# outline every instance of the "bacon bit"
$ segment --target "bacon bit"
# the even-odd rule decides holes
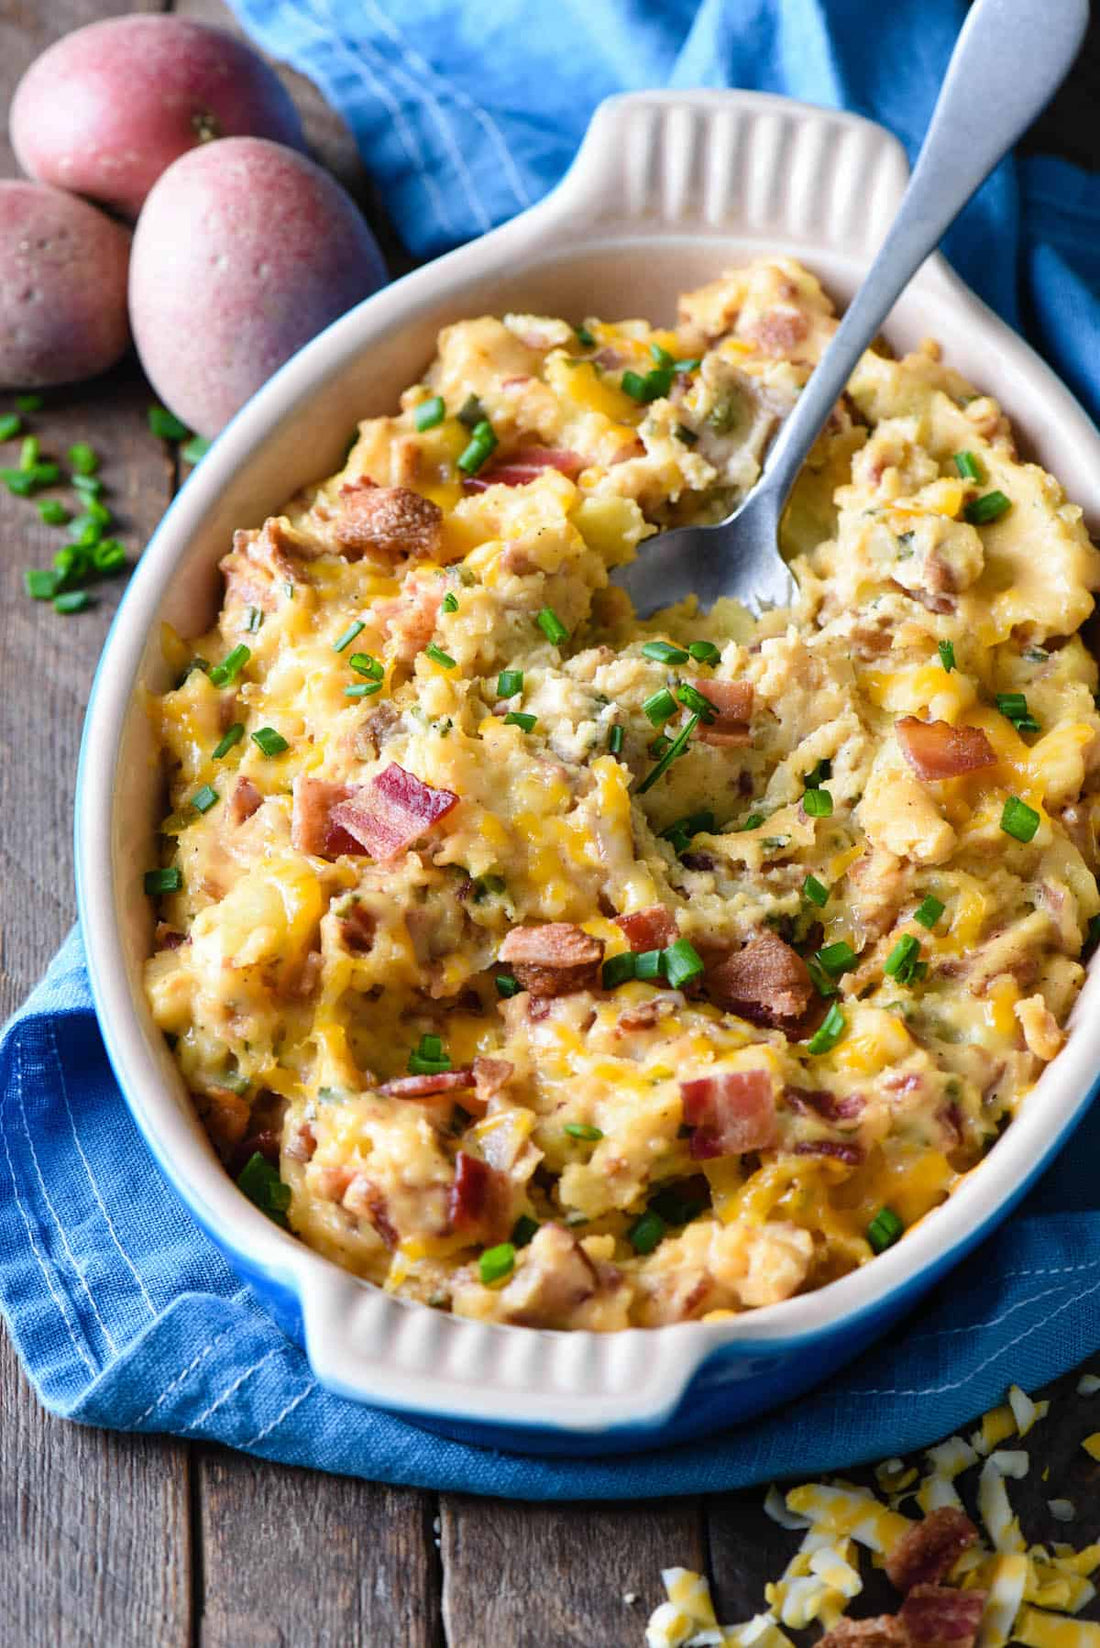
[[[226,608],[255,607],[266,613],[273,612],[280,604],[285,584],[303,581],[300,557],[305,547],[289,536],[288,523],[278,517],[271,517],[261,529],[239,529],[234,533],[232,551],[219,562],[219,569],[226,578]]]
[[[818,1640],[815,1648],[911,1648],[907,1631],[898,1618],[892,1615],[883,1615],[859,1620],[842,1618]]]
[[[312,1182],[321,1198],[341,1203],[348,1190],[355,1176],[353,1170],[345,1165],[323,1166],[316,1170]]]
[[[692,680],[691,685],[711,703],[717,713],[714,722],[700,722],[697,735],[700,740],[718,747],[742,747],[752,742],[748,723],[752,715],[754,702],[754,689],[751,683],[743,681]]]
[[[385,1096],[400,1099],[416,1099],[432,1097],[450,1091],[474,1086],[474,1073],[472,1065],[445,1072],[416,1074],[393,1079],[379,1086],[378,1091]]]
[[[491,1241],[498,1238],[503,1228],[507,1228],[508,1197],[506,1180],[484,1161],[459,1150],[455,1163],[455,1178],[450,1192],[448,1209],[450,1225],[455,1232],[469,1235],[471,1241]]]
[[[837,1098],[826,1090],[809,1090],[793,1087],[784,1089],[784,1096],[794,1109],[804,1112],[810,1111],[831,1122],[856,1118],[864,1109],[864,1099],[858,1093]]]
[[[703,852],[688,852],[681,855],[681,865],[688,870],[698,872],[712,872],[717,866],[717,860],[713,855]]]
[[[341,939],[345,949],[354,954],[366,954],[372,949],[377,927],[377,921],[373,914],[356,901],[339,919],[339,927]]]
[[[772,1081],[765,1070],[720,1073],[680,1083],[685,1124],[694,1129],[690,1142],[690,1154],[695,1159],[707,1159],[769,1148],[776,1143],[776,1110]]]
[[[454,792],[426,784],[396,763],[392,763],[349,799],[343,800],[330,811],[331,823],[349,834],[357,843],[357,851],[364,850],[380,863],[392,862],[456,806],[459,798]]]
[[[864,1159],[864,1150],[857,1142],[823,1139],[803,1142],[794,1145],[793,1154],[804,1156],[826,1156],[852,1166],[858,1166]]]
[[[433,556],[438,549],[442,534],[442,511],[434,502],[403,486],[380,487],[367,477],[341,486],[338,504],[331,525],[332,534],[344,558],[357,559],[367,555],[379,555],[393,559]]]
[[[926,781],[946,779],[994,765],[998,758],[984,730],[974,727],[954,726],[939,720],[923,721],[911,716],[896,721],[895,728],[903,753],[919,777]]]
[[[444,593],[443,581],[433,576],[430,580],[426,578],[407,578],[400,595],[374,603],[374,615],[382,624],[393,646],[396,657],[403,662],[412,662],[430,641],[435,630]]]
[[[238,826],[253,816],[263,803],[263,796],[254,783],[245,776],[238,779],[229,803],[228,814],[231,824]]]
[[[573,481],[587,465],[587,459],[572,450],[531,446],[520,448],[508,459],[485,469],[479,475],[466,477],[463,483],[466,492],[481,492],[493,485],[519,486],[531,482],[549,467],[555,469]]]
[[[359,841],[336,824],[333,817],[333,809],[357,794],[357,787],[336,784],[301,775],[294,779],[293,788],[291,842],[296,851],[333,859],[347,853],[361,855],[362,850]]]
[[[893,1547],[885,1563],[887,1576],[899,1591],[908,1592],[915,1586],[931,1587],[946,1576],[959,1556],[978,1540],[977,1530],[967,1515],[956,1507],[942,1507],[932,1511],[920,1522],[905,1530]]]
[[[382,1190],[364,1174],[359,1173],[352,1178],[343,1198],[343,1205],[356,1216],[366,1217],[389,1251],[393,1251],[399,1243],[400,1233],[389,1218],[387,1200]]]
[[[488,1108],[489,1104],[500,1097],[514,1074],[515,1068],[512,1062],[502,1059],[479,1056],[473,1062],[473,1073],[476,1089],[476,1112],[473,1105],[467,1103],[465,1107],[473,1113],[484,1113]]]
[[[651,998],[623,1011],[619,1016],[617,1022],[617,1033],[630,1033],[654,1028],[660,1018],[660,1004],[656,998]]]
[[[630,358],[628,354],[614,346],[608,345],[603,347],[591,357],[592,363],[605,370],[613,371],[626,366]]]
[[[285,1146],[285,1155],[291,1160],[302,1163],[308,1163],[316,1152],[317,1141],[311,1125],[308,1121],[302,1121],[291,1134]]]
[[[734,1012],[754,1023],[781,1028],[802,1018],[814,994],[812,979],[804,960],[774,932],[764,932],[750,940],[740,951],[730,955],[706,972],[706,984],[711,1000],[725,1010]]]
[[[615,923],[623,932],[633,953],[666,948],[675,940],[678,931],[675,917],[663,905],[655,905],[632,913],[614,917]]]
[[[763,352],[776,357],[791,355],[809,334],[809,322],[802,310],[774,308],[764,312],[745,326],[743,335],[758,345]]]
[[[271,1129],[262,1129],[240,1141],[234,1153],[236,1159],[241,1167],[255,1154],[260,1154],[269,1165],[278,1166],[281,1142],[278,1133]]]
[[[576,924],[558,922],[513,928],[506,936],[498,954],[500,961],[510,964],[522,987],[535,997],[551,997],[570,993],[595,985],[603,955],[605,942],[588,934]]]
[[[908,1593],[899,1613],[899,1619],[913,1648],[970,1648],[976,1636],[987,1598],[987,1592],[979,1589],[963,1590],[928,1584],[918,1584]]]
[[[155,931],[155,942],[158,949],[164,949],[173,950],[190,941],[185,934],[162,921],[158,921]]]

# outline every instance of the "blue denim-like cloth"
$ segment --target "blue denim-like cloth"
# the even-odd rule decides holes
[[[578,1461],[522,1457],[452,1442],[322,1392],[305,1362],[194,1224],[147,1154],[111,1074],[97,1032],[79,938],[74,933],[0,1043],[0,1305],[31,1381],[51,1410],[89,1424],[213,1439],[273,1459],[392,1482],[529,1498],[635,1497],[727,1489],[777,1476],[836,1468],[928,1443],[999,1399],[1010,1380],[1032,1388],[1100,1350],[1100,1107],[1016,1214],[891,1338],[812,1396],[715,1439],[630,1457]],[[595,102],[611,91],[663,84],[758,87],[861,111],[893,127],[912,151],[921,135],[964,8],[961,0],[893,0],[869,18],[865,0],[665,1],[659,9],[641,0],[496,0],[492,7],[450,0],[233,0],[256,40],[315,79],[352,126],[410,248],[427,255],[484,230],[543,193],[566,168]],[[1100,181],[1053,159],[1004,164],[950,235],[947,249],[968,280],[1013,323],[1024,328],[1093,411],[1100,403]]]

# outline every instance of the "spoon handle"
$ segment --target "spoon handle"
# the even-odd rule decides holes
[[[774,443],[754,495],[778,519],[805,458],[868,345],[872,342],[899,296],[964,205],[1051,98],[1069,70],[1082,43],[1088,22],[1088,0],[976,0],[958,39],[912,176],[893,224],[830,343]]]

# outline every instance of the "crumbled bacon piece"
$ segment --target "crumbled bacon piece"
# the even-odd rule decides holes
[[[954,777],[996,764],[997,756],[984,730],[975,727],[957,726],[938,720],[925,721],[909,716],[896,721],[895,729],[901,749],[914,770],[922,780],[938,780]]]
[[[857,1142],[826,1139],[799,1142],[794,1146],[793,1153],[797,1155],[809,1156],[816,1155],[826,1156],[852,1166],[860,1165],[864,1158],[863,1148]]]
[[[418,1099],[436,1096],[449,1091],[471,1087],[474,1083],[474,1074],[472,1066],[466,1066],[443,1072],[416,1074],[395,1078],[379,1086],[378,1091],[385,1096],[402,1099]]]
[[[697,735],[700,740],[721,747],[740,747],[752,742],[749,723],[753,710],[754,688],[748,681],[694,680],[691,685],[711,703],[717,713],[714,721],[700,721]]]
[[[162,921],[158,921],[155,930],[155,942],[158,949],[164,949],[173,950],[190,941],[188,937],[181,931]]]
[[[231,824],[240,825],[252,817],[262,804],[263,796],[255,784],[246,777],[240,777],[237,781],[229,803],[228,816]]]
[[[302,1163],[308,1163],[312,1158],[316,1150],[317,1141],[312,1127],[309,1121],[303,1121],[292,1130],[285,1146],[285,1155],[291,1160]]]
[[[818,1640],[815,1648],[910,1648],[909,1638],[905,1628],[897,1617],[892,1615],[883,1615],[870,1618],[857,1619],[842,1618]]]
[[[392,1251],[398,1246],[400,1233],[390,1218],[387,1198],[382,1190],[363,1173],[358,1173],[351,1180],[343,1196],[343,1204],[348,1211],[359,1217],[366,1217],[387,1248]]]
[[[707,993],[716,1004],[755,1023],[781,1028],[800,1019],[807,1009],[814,993],[812,979],[803,959],[777,935],[769,931],[752,938],[741,950],[726,957],[706,972]]]
[[[357,794],[356,788],[327,782],[316,778],[299,775],[293,782],[291,841],[295,850],[313,855],[334,859],[345,853],[361,854],[362,850],[358,841],[335,823],[332,809]]]
[[[756,343],[764,353],[775,357],[792,356],[809,335],[809,320],[801,309],[776,307],[764,311],[742,328],[742,335]]]
[[[331,811],[331,823],[350,835],[373,859],[383,863],[393,861],[454,808],[459,798],[454,792],[429,785],[396,763],[392,763],[350,798],[339,802]]]
[[[239,529],[234,533],[232,551],[219,562],[219,570],[225,575],[226,587],[225,604],[227,611],[254,607],[265,613],[273,612],[285,596],[285,585],[303,581],[301,559],[305,550],[304,542],[291,536],[288,521],[272,516],[261,529]]]
[[[483,1114],[490,1102],[500,1097],[514,1074],[514,1065],[508,1060],[479,1056],[474,1058],[473,1073],[476,1089],[476,1108]],[[467,1105],[468,1109],[474,1110],[474,1106]]]
[[[394,597],[376,602],[373,609],[375,617],[381,622],[393,646],[395,656],[403,662],[412,662],[431,640],[436,626],[445,589],[443,579],[434,576],[406,577],[400,593]]]
[[[980,1624],[987,1596],[985,1590],[975,1589],[964,1590],[929,1584],[917,1584],[909,1592],[899,1612],[899,1619],[913,1648],[971,1648]]]
[[[343,485],[331,521],[331,532],[342,554],[349,559],[358,559],[365,555],[379,555],[396,560],[413,557],[430,557],[438,550],[442,533],[442,511],[434,502],[403,486],[382,487],[367,478]]]
[[[596,981],[604,950],[603,941],[588,934],[576,924],[558,922],[512,928],[499,949],[499,960],[510,965],[523,988],[536,997],[548,997],[566,994],[592,986]]]
[[[340,935],[344,948],[354,954],[366,954],[372,949],[376,933],[377,923],[375,916],[359,902],[353,902],[339,916]]]
[[[260,1154],[269,1165],[278,1166],[280,1152],[280,1137],[273,1129],[264,1128],[241,1140],[235,1152],[235,1159],[241,1167],[256,1154]]]
[[[555,469],[572,480],[586,467],[587,459],[572,450],[531,446],[518,448],[510,457],[484,469],[478,475],[466,477],[463,484],[466,491],[483,491],[493,485],[520,486],[534,480],[549,467]]]
[[[642,952],[667,948],[675,939],[678,931],[675,917],[663,905],[653,905],[641,910],[614,917],[615,923],[622,929],[632,952]]]
[[[690,1153],[695,1160],[734,1155],[771,1147],[776,1141],[776,1106],[771,1078],[763,1069],[716,1074],[681,1082],[684,1123],[694,1130],[690,1142]]]
[[[864,1107],[864,1098],[859,1094],[844,1095],[838,1098],[826,1090],[810,1090],[788,1086],[784,1091],[784,1097],[793,1108],[802,1112],[811,1111],[829,1122],[852,1119],[860,1115]]]
[[[907,1529],[895,1543],[885,1563],[887,1575],[898,1590],[907,1592],[916,1585],[934,1585],[947,1575],[957,1558],[978,1539],[977,1530],[967,1515],[956,1507],[941,1507],[930,1512],[923,1520]]]
[[[459,1150],[455,1163],[455,1177],[450,1191],[448,1212],[451,1228],[456,1232],[467,1235],[471,1241],[489,1242],[500,1237],[506,1226],[508,1206],[507,1180],[483,1160]]]

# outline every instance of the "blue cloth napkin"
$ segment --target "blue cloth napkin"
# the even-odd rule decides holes
[[[84,1423],[213,1439],[273,1459],[398,1483],[528,1498],[612,1498],[723,1490],[777,1476],[836,1468],[926,1444],[999,1399],[1010,1380],[1032,1388],[1100,1349],[1100,1108],[1017,1214],[897,1334],[819,1392],[717,1439],[632,1457],[577,1461],[520,1457],[451,1442],[323,1393],[306,1364],[194,1224],[147,1154],[108,1068],[94,1018],[79,938],[74,934],[0,1042],[0,1305],[29,1376],[51,1410]],[[525,0],[418,0],[233,0],[258,42],[311,76],[348,120],[411,249],[427,255],[483,230],[541,195],[566,168],[594,104],[609,91],[663,84],[755,87],[858,110],[889,124],[914,150],[964,11],[962,0],[892,0],[868,29],[866,0],[662,0],[566,0],[540,8]],[[950,235],[949,252],[972,285],[1033,338],[1094,411],[1100,402],[1100,180],[1047,158],[1002,166]]]

